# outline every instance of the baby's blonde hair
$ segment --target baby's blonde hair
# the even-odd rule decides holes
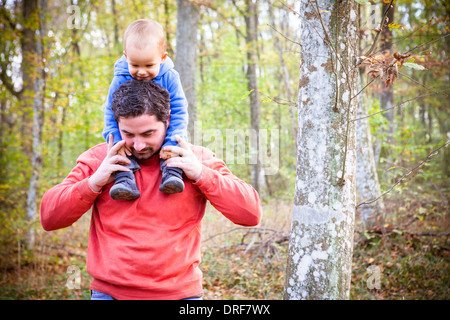
[[[166,50],[166,41],[163,27],[157,22],[151,20],[145,19],[139,19],[130,24],[126,30],[124,34],[123,41],[123,48],[126,53],[126,45],[132,45],[136,48],[140,49],[144,48],[148,44],[147,40],[151,37],[155,37],[157,40],[157,45],[163,54]]]

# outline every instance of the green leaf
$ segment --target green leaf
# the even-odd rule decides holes
[[[425,70],[425,67],[422,66],[415,63],[413,63],[407,62],[402,65],[416,70]]]
[[[369,0],[355,0],[355,2],[360,3],[358,4],[364,5],[364,4],[368,3]]]
[[[249,91],[244,95],[243,95],[241,99],[243,100],[249,96],[255,89],[253,89]]]
[[[387,25],[389,26],[388,27],[390,30],[395,29],[402,28],[403,26],[401,24],[391,23]]]
[[[375,237],[371,235],[366,231],[368,230],[364,231],[364,236],[365,236],[367,240],[369,240]]]

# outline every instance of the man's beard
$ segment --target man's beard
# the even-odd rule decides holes
[[[146,148],[139,153],[133,148],[131,148],[131,151],[134,157],[138,160],[145,160],[149,159],[154,155],[155,155],[157,151],[156,152],[153,148],[149,147],[150,148]]]

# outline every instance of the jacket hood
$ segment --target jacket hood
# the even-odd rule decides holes
[[[118,60],[117,60],[114,66],[114,76],[121,76],[130,75],[128,67],[128,64],[124,55]],[[159,80],[165,73],[174,68],[174,64],[170,57],[167,57],[164,63],[161,65],[159,73],[155,80]]]

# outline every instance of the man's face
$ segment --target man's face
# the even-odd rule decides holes
[[[164,62],[167,56],[167,53],[162,53],[159,49],[156,44],[151,45],[147,45],[145,48],[141,49],[136,48],[131,45],[127,49],[125,55],[128,65],[129,71],[132,77],[138,80],[150,80],[154,78],[158,75],[160,69],[160,65]]]
[[[168,122],[166,126],[163,122],[157,120],[156,116],[144,114],[140,116],[127,118],[121,117],[118,122],[119,129],[123,140],[125,141],[125,145],[130,149],[134,157],[138,160],[145,160],[150,158],[160,150],[165,138],[168,125]]]

